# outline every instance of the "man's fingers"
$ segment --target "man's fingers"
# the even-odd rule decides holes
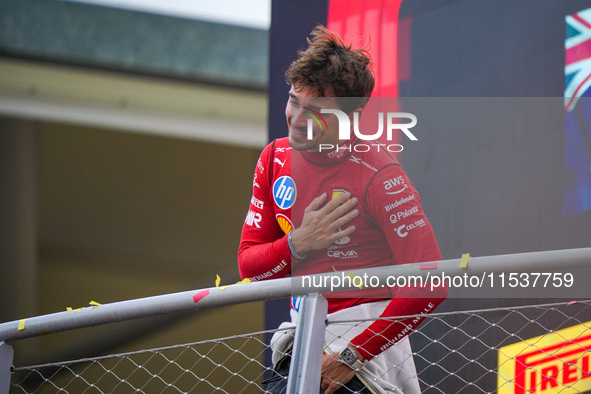
[[[337,207],[331,212],[327,213],[326,217],[330,222],[334,222],[341,217],[345,216],[348,212],[352,212],[351,210],[357,205],[358,199],[354,197],[353,199],[347,200],[343,203]]]
[[[326,377],[322,377],[321,384],[321,388],[325,390],[325,394],[329,394],[333,393],[341,387],[341,385],[337,384],[331,379]]]
[[[337,208],[346,202],[351,198],[351,193],[349,192],[345,192],[328,202],[321,210],[328,214],[332,212]]]
[[[327,195],[328,194],[324,193],[323,194],[313,200],[305,210],[306,213],[312,211],[316,211],[321,207],[323,203],[326,199]]]
[[[335,230],[340,227],[342,227],[355,218],[359,215],[359,210],[355,209],[346,214],[341,216],[337,218],[333,221],[332,226]]]
[[[340,231],[335,232],[330,240],[331,244],[340,239],[350,235],[356,230],[356,226],[350,226]]]
[[[342,387],[344,385],[333,381],[330,378],[326,380],[328,380],[328,384],[326,389],[325,394],[330,394],[334,393]]]
[[[357,205],[358,201],[359,200],[355,197],[352,198],[347,200],[335,208],[331,213],[331,214],[335,214],[339,216],[343,215],[344,213],[348,211],[352,208]]]

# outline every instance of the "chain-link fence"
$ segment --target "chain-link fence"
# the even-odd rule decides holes
[[[427,316],[421,327],[409,335],[412,346],[412,354],[408,353],[406,359],[413,357],[422,393],[564,393],[581,393],[591,390],[591,314],[590,301],[569,302],[476,310],[459,312],[437,313]],[[333,321],[326,330],[331,331],[333,327],[343,326],[353,329],[364,321]],[[401,365],[387,364],[382,376],[401,373]],[[392,324],[399,324],[400,319],[392,320]],[[347,330],[340,327],[335,331],[342,332]]]
[[[380,375],[360,372],[362,378],[372,385],[377,380],[406,372],[412,358],[416,366],[416,377],[408,375],[410,380],[417,380],[423,393],[581,393],[591,390],[591,301],[568,302],[429,314],[418,330],[409,335],[413,351],[401,352],[402,358],[396,364],[387,363]],[[288,334],[284,331],[274,330],[129,353],[35,366],[14,368],[11,393],[257,393],[265,392],[263,380],[269,376],[270,366],[264,365],[263,354],[270,348],[264,336],[276,332]],[[330,321],[327,326],[327,338],[331,341],[348,331],[370,324],[375,318],[362,320]],[[399,324],[398,320],[392,320],[392,324]]]
[[[263,356],[268,346],[265,342],[265,335],[282,330],[275,330],[234,336],[185,344],[71,361],[32,366],[14,368],[10,393],[186,393],[260,393],[263,376],[270,367],[264,365]]]

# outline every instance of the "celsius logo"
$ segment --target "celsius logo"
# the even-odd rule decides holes
[[[418,228],[422,227],[426,225],[425,219],[420,219],[415,222],[415,223],[407,225],[402,225],[398,227],[394,228],[394,230],[397,234],[399,237],[403,238],[407,236],[409,231]]]
[[[294,182],[291,177],[287,176],[282,176],[276,180],[273,185],[273,194],[274,200],[277,206],[282,209],[289,209],[294,203],[296,199],[296,186]]]
[[[305,112],[305,113],[314,119],[320,127],[320,131],[324,131],[324,129],[322,125],[323,124],[326,129],[328,129],[326,121],[324,118],[321,114],[321,113],[309,107],[304,107],[304,109],[309,111],[311,112]],[[307,139],[309,140],[313,139],[313,128],[312,119],[308,119],[307,124]],[[321,122],[320,120],[322,120],[322,124]]]
[[[402,225],[398,227],[394,230],[396,231],[398,236],[402,238],[407,236],[408,234],[408,232],[404,230],[406,226],[407,225]]]

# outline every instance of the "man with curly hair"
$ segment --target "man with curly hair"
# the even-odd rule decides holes
[[[241,276],[253,281],[337,271],[344,272],[362,268],[440,260],[441,256],[431,227],[422,209],[419,195],[396,159],[385,149],[359,153],[354,147],[361,142],[356,136],[342,141],[339,135],[339,119],[334,115],[319,116],[327,109],[342,111],[352,120],[363,112],[375,85],[370,57],[365,49],[353,49],[322,25],[312,31],[308,49],[302,51],[286,72],[286,81],[291,86],[286,109],[288,137],[275,140],[263,150],[255,170],[251,204],[243,229],[238,258]],[[363,294],[352,292],[328,298],[329,320],[361,320],[350,326],[333,325],[327,329],[322,367],[321,387],[327,393],[420,393],[408,336],[425,317],[394,320],[375,319],[431,313],[448,295],[445,287],[430,293],[422,286],[366,289]],[[285,392],[293,336],[277,334],[272,341],[276,377],[266,386],[269,393]],[[295,297],[291,305],[292,323],[298,320],[299,302]],[[331,150],[321,149],[328,146],[339,147]]]

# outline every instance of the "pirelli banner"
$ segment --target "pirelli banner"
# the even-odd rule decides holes
[[[499,348],[498,359],[498,370],[497,393],[504,394],[539,393],[550,394],[584,393],[591,390],[591,334],[590,321]]]

